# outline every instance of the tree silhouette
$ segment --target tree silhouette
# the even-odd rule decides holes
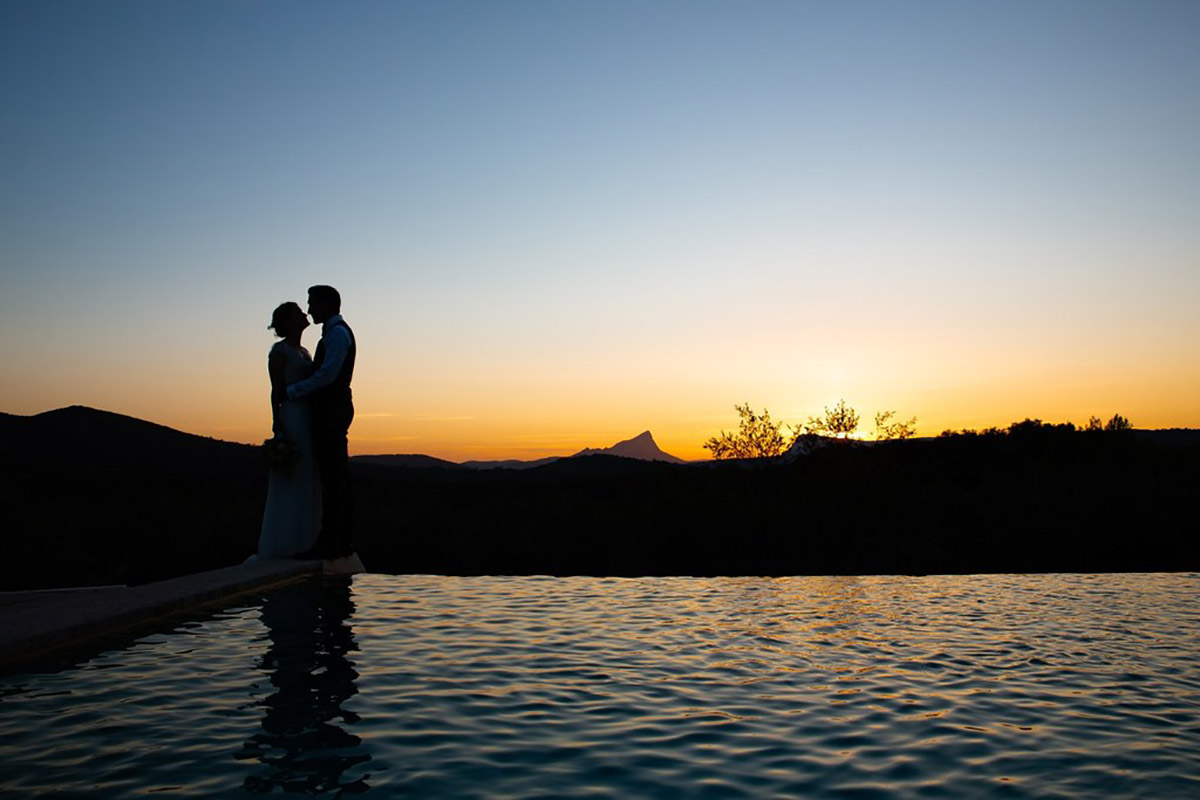
[[[1130,420],[1119,414],[1115,414],[1108,422],[1105,426],[1105,430],[1110,431],[1123,431],[1132,429],[1132,424]]]
[[[772,421],[766,408],[760,415],[754,413],[747,402],[743,405],[734,405],[740,416],[739,428],[736,433],[721,432],[718,436],[710,438],[701,446],[712,452],[714,459],[760,458],[779,456],[785,449],[787,444],[780,430],[782,424]]]
[[[1091,432],[1106,431],[1124,431],[1132,429],[1132,425],[1131,421],[1118,413],[1113,416],[1106,424],[1100,418],[1094,415],[1091,416],[1084,430]]]
[[[880,440],[905,439],[911,438],[915,433],[916,417],[903,421],[890,422],[896,412],[891,411],[877,413],[875,417],[875,439]]]
[[[796,429],[796,438],[803,434],[810,434],[831,436],[839,438],[847,438],[856,431],[859,423],[859,415],[854,409],[846,405],[844,399],[839,399],[837,404],[831,411],[827,406],[823,416],[811,417],[803,427],[803,431]]]

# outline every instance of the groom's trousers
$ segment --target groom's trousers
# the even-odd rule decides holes
[[[353,406],[333,413],[314,415],[313,438],[314,453],[319,473],[322,492],[322,526],[315,547],[324,552],[327,557],[340,557],[353,553],[353,509],[348,457],[348,429],[353,417]]]

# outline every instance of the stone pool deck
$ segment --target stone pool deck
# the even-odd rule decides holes
[[[329,565],[320,561],[275,561],[235,566],[143,585],[0,593],[0,667],[35,659],[51,651],[75,645],[199,606],[225,601],[242,594],[258,591],[322,572]]]

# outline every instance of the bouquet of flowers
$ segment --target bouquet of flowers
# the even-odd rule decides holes
[[[285,476],[290,476],[295,465],[299,458],[299,450],[295,443],[281,436],[277,436],[264,441],[261,448],[264,460],[270,469],[278,472]]]

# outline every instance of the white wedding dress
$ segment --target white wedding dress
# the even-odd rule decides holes
[[[288,476],[275,469],[269,470],[268,490],[257,554],[256,560],[276,559],[290,557],[309,549],[315,542],[321,523],[320,483],[313,452],[311,410],[307,400],[288,400],[281,405],[279,416],[285,436],[297,446],[300,457]],[[273,346],[272,353],[282,350],[285,360],[285,377],[288,384],[310,377],[313,371],[312,358],[304,348],[295,348],[281,340]]]

